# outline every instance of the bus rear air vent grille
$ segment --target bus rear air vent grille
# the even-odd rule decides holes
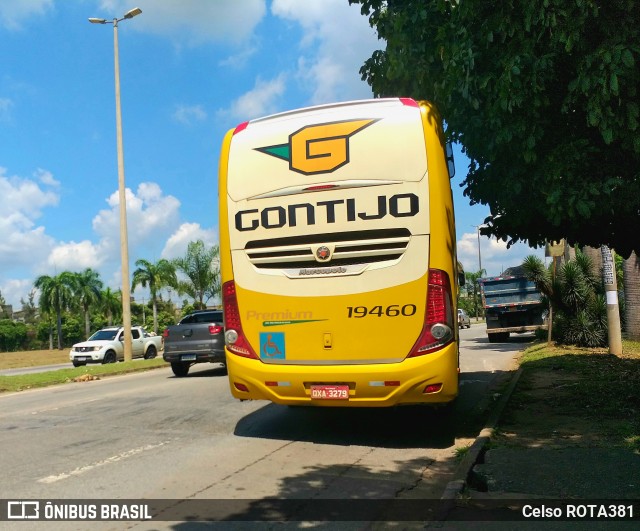
[[[320,234],[251,241],[245,247],[245,251],[251,263],[258,269],[280,269],[303,268],[322,265],[333,266],[373,263],[396,260],[403,255],[411,238],[411,234],[408,229],[384,229]],[[330,257],[326,260],[316,260],[316,252],[319,247],[325,247],[331,250]]]

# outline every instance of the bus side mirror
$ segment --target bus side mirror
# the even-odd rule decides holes
[[[458,275],[458,282],[460,286],[464,286],[466,284],[465,273],[463,272],[459,272]]]

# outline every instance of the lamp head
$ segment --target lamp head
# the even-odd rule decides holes
[[[140,8],[136,7],[127,12],[124,16],[125,19],[129,19],[134,17],[142,13],[142,11]]]

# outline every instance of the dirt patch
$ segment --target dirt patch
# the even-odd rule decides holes
[[[101,379],[97,376],[90,374],[84,374],[73,378],[74,383],[75,382],[85,382],[89,381],[100,380]]]
[[[598,373],[585,374],[580,372],[571,374],[554,366],[547,367],[539,366],[526,368],[501,420],[498,432],[493,441],[494,445],[517,446],[530,448],[597,447],[627,447],[634,444],[633,439],[637,423],[622,408],[619,415],[607,414],[604,409],[595,407],[583,398],[591,386],[591,380],[598,377]],[[612,402],[621,399],[612,391],[609,398]]]

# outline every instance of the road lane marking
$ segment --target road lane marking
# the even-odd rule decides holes
[[[68,478],[74,476],[80,475],[95,469],[99,467],[114,463],[142,453],[151,450],[161,447],[169,443],[169,441],[165,441],[157,444],[151,444],[132,449],[127,451],[97,462],[77,468],[69,472],[49,476],[36,480],[40,483],[51,484]]]

